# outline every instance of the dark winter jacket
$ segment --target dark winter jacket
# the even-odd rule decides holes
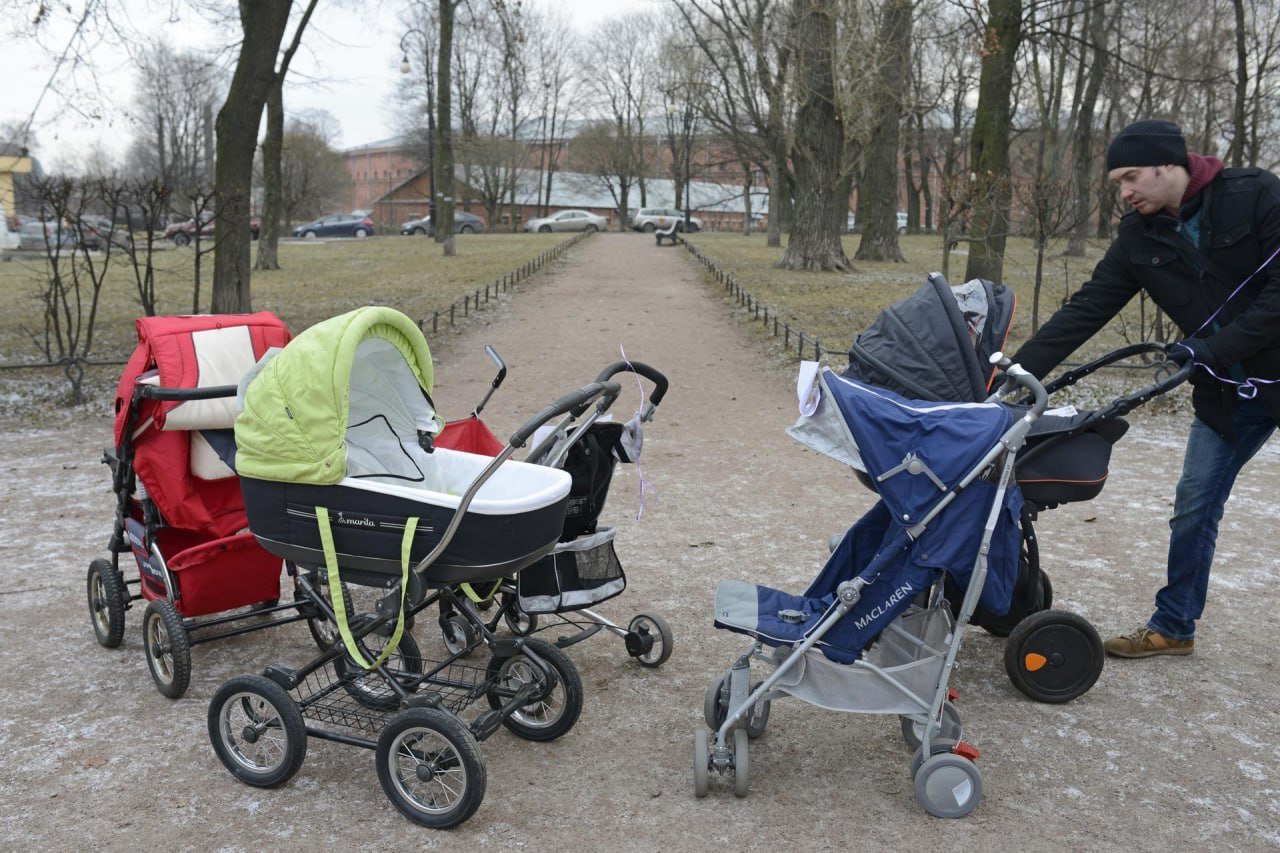
[[[1280,246],[1280,178],[1256,168],[1224,169],[1181,209],[1184,220],[1200,210],[1199,252],[1212,261],[1205,265],[1186,236],[1175,230],[1179,221],[1166,213],[1147,216],[1132,212],[1122,218],[1115,239],[1091,277],[1016,354],[1013,359],[1041,378],[1113,318],[1133,296],[1143,289],[1187,337],[1195,333],[1244,281]],[[1211,327],[1199,332],[1215,358],[1214,371],[1226,377],[1236,365],[1250,378],[1280,379],[1280,260],[1278,256],[1221,310]],[[1208,372],[1197,367],[1192,374],[1193,404],[1197,416],[1226,438],[1233,439],[1231,426],[1236,396],[1235,386],[1215,380]],[[1258,384],[1258,391],[1274,417],[1280,420],[1280,385]]]

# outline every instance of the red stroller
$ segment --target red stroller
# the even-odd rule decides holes
[[[283,346],[291,339],[285,324],[268,312],[246,315],[210,315],[140,318],[137,322],[139,342],[120,379],[115,401],[114,445],[102,458],[112,469],[117,506],[109,559],[93,559],[86,576],[89,613],[99,644],[112,649],[122,642],[126,612],[134,601],[146,601],[143,619],[144,650],[155,684],[163,695],[177,699],[188,689],[191,645],[309,618],[313,633],[331,630],[322,617],[304,603],[279,604],[281,560],[262,549],[248,531],[239,480],[231,468],[237,384],[269,348]],[[126,580],[119,555],[132,550],[138,570],[138,577]]]

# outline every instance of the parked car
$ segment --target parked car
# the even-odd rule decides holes
[[[132,245],[132,234],[122,225],[114,224],[109,217],[96,215],[85,215],[80,217],[78,231],[80,243],[90,250],[103,250],[108,243],[121,247],[126,247]]]
[[[465,234],[482,232],[487,229],[485,221],[481,218],[465,211],[454,210],[454,233],[460,233]],[[430,216],[406,222],[400,226],[400,235],[435,235],[435,229]]]
[[[362,214],[331,214],[300,226],[294,229],[293,236],[309,239],[319,237],[349,237],[364,238],[375,233],[373,220]]]
[[[899,211],[896,215],[897,232],[901,235],[907,232],[908,217],[906,212]],[[856,224],[856,220],[855,213],[848,213],[847,224],[847,229],[848,233],[857,233],[859,229]]]
[[[584,210],[564,210],[550,216],[528,220],[524,225],[524,231],[545,233],[550,232],[597,231],[606,229],[608,225],[607,219]]]
[[[29,221],[21,226],[18,233],[19,241],[18,249],[24,250],[45,251],[47,247],[59,246],[64,250],[74,249],[76,245],[76,237],[73,230],[55,221]]]
[[[176,246],[187,246],[193,240],[197,230],[195,218],[169,225],[166,229],[165,234],[166,239],[171,239]],[[211,212],[206,212],[199,215],[200,226],[199,233],[202,240],[213,237],[215,233],[216,216]],[[250,217],[250,231],[251,239],[258,239],[260,232],[261,222],[259,217]]]
[[[677,230],[683,230],[685,217],[683,212],[674,209],[656,208],[642,208],[631,220],[631,226],[632,230],[650,233],[656,230],[668,230],[673,223],[677,224]],[[702,227],[702,220],[697,217],[690,216],[689,221],[691,231],[699,231]]]

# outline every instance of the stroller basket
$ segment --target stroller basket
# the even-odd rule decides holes
[[[292,692],[305,720],[359,732],[377,734],[390,716],[399,711],[400,700],[379,672],[344,666],[340,659],[330,662],[309,674]],[[422,670],[431,673],[429,689],[440,697],[442,707],[456,714],[464,710],[486,691],[487,675],[484,669],[457,663],[445,665],[427,660],[407,662],[399,651],[391,656],[383,670],[409,689],[423,680]]]
[[[557,545],[554,551],[517,575],[517,594],[520,611],[530,614],[555,613],[576,610],[592,606],[621,594],[626,588],[625,576],[614,548],[615,527],[600,527],[596,532]]]

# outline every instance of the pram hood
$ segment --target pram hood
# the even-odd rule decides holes
[[[429,347],[418,326],[403,313],[386,307],[364,307],[311,326],[265,364],[244,392],[244,409],[235,421],[237,471],[243,476],[265,480],[333,486],[348,475],[349,450],[378,454],[386,443],[392,457],[399,452],[399,436],[438,431],[440,424],[429,397],[434,377]],[[348,439],[358,433],[359,442]]]
[[[846,375],[914,399],[979,402],[987,398],[995,369],[988,361],[991,354],[1002,349],[1014,316],[1016,300],[1011,288],[979,279],[952,287],[940,273],[933,273],[913,295],[890,306],[856,339],[849,352],[849,365]]]

